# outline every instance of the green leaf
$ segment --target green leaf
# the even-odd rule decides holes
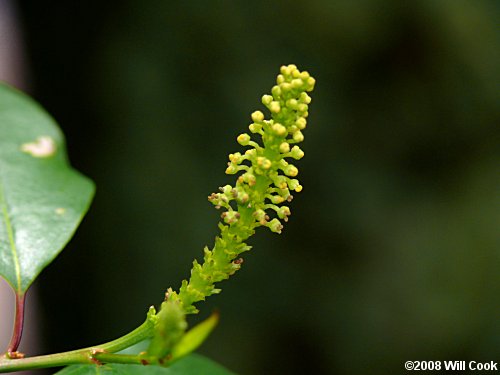
[[[217,324],[219,319],[218,313],[213,313],[210,317],[195,326],[181,337],[180,341],[175,345],[172,351],[172,361],[176,361],[178,359],[183,357],[192,352],[196,349],[203,343],[213,330]]]
[[[133,365],[109,364],[100,366],[92,365],[78,365],[70,366],[57,373],[57,375],[99,375],[103,374],[116,375],[202,375],[235,375],[233,373],[211,360],[196,354],[192,354],[176,362],[172,366],[168,367]]]
[[[94,193],[94,185],[90,180],[71,168],[67,158],[63,136],[54,120],[34,101],[22,93],[0,83],[0,273],[19,295],[23,294],[42,270],[53,260],[70,239],[87,210]]]

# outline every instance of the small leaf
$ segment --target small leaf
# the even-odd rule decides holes
[[[24,293],[42,270],[55,258],[72,236],[87,210],[94,193],[94,185],[90,180],[71,168],[67,158],[63,136],[55,122],[38,104],[22,93],[0,83],[0,273],[20,296]]]
[[[213,330],[217,324],[219,319],[218,313],[213,313],[210,317],[200,323],[184,334],[178,343],[174,347],[171,354],[172,356],[171,362],[175,361],[184,356],[192,352],[198,348],[206,339]]]
[[[211,360],[196,354],[191,354],[167,368],[153,365],[149,366],[135,365],[111,364],[106,364],[101,366],[91,365],[76,365],[67,367],[56,374],[59,375],[99,375],[103,374],[116,375],[235,375],[233,373]]]

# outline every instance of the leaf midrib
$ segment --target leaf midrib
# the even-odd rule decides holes
[[[15,267],[15,271],[17,284],[17,291],[19,294],[22,293],[21,286],[21,276],[19,260],[17,252],[17,248],[15,244],[13,231],[10,218],[7,207],[7,203],[4,194],[3,182],[0,176],[0,203],[2,210],[2,215],[4,219],[5,225],[10,247],[11,252]]]

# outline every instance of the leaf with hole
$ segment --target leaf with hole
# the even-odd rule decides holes
[[[56,257],[72,236],[87,210],[94,194],[94,184],[87,178],[71,168],[66,153],[63,135],[54,120],[34,101],[20,92],[0,83],[0,275],[4,277],[18,295],[23,295],[42,270]]]

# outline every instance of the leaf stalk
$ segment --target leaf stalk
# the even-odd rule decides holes
[[[13,331],[12,335],[7,351],[7,357],[11,359],[21,358],[25,355],[17,351],[19,347],[21,340],[23,331],[24,323],[24,316],[26,295],[25,293],[21,294],[16,293],[15,298],[15,315]]]

